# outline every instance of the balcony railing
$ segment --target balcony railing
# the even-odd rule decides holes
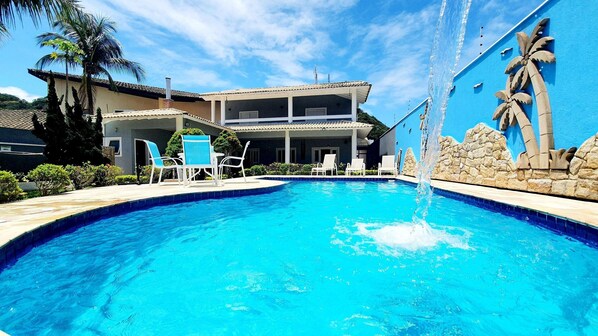
[[[339,115],[331,115],[309,116],[293,116],[292,118],[284,117],[261,118],[241,119],[226,119],[225,123],[226,125],[235,124],[260,124],[273,123],[296,122],[316,121],[347,120],[351,120],[353,116],[350,114],[343,114]]]

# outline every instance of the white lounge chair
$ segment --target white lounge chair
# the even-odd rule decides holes
[[[347,164],[347,166],[345,170],[345,175],[350,175],[355,172],[359,173],[360,175],[365,176],[365,164],[363,161],[363,159],[353,158],[351,162]]]
[[[185,184],[188,185],[193,178],[200,173],[203,168],[207,175],[211,176],[216,186],[219,185],[219,181],[217,163],[217,158],[210,143],[210,137],[205,135],[182,135],[183,155],[183,179]]]
[[[338,174],[337,166],[336,161],[336,154],[326,154],[322,163],[318,163],[316,167],[312,168],[311,172],[311,176],[315,172],[318,176],[321,171],[325,176],[327,173],[327,171],[330,171],[333,176],[335,172]]]
[[[392,173],[395,177],[398,175],[398,171],[397,166],[394,155],[386,155],[382,157],[382,161],[383,162],[379,163],[378,170],[378,176],[382,175],[382,173],[387,172],[388,172]]]
[[[182,162],[178,159],[173,158],[165,156],[161,156],[157,145],[153,142],[147,140],[143,140],[147,146],[149,153],[150,159],[152,163],[152,169],[150,178],[149,182],[150,186],[153,182],[154,173],[156,169],[160,169],[159,176],[158,184],[161,184],[162,172],[165,170],[173,170],[176,172],[177,180],[179,184],[182,182],[182,178],[181,174],[182,168]],[[170,165],[166,165],[165,162],[170,162]]]
[[[251,141],[247,141],[241,157],[232,156],[228,156],[223,159],[220,163],[220,170],[219,174],[222,178],[223,168],[226,167],[237,168],[241,168],[242,173],[244,180],[245,183],[246,181],[246,176],[244,170],[244,160],[246,153],[248,147]],[[236,160],[240,161],[236,164],[231,164],[230,161],[232,160]]]

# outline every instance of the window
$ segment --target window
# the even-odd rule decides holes
[[[339,154],[339,147],[313,147],[312,150],[312,162],[315,163],[319,163],[323,162],[324,156],[327,154],[337,154],[336,159],[336,160],[338,164],[339,157],[338,152]]]
[[[285,149],[283,148],[276,148],[276,162],[286,163],[285,162]],[[291,148],[290,157],[290,163],[296,163],[296,148],[294,147]]]
[[[109,147],[113,147],[115,151],[115,157],[122,157],[122,150],[121,146],[122,142],[122,138],[120,137],[104,137],[104,146]]]
[[[325,107],[319,107],[317,108],[306,108],[305,111],[305,115],[308,116],[323,116],[327,115],[327,108]]]
[[[1,145],[0,148],[0,152],[11,152],[11,146],[7,145]]]
[[[259,118],[259,111],[255,110],[257,111],[240,111],[239,114],[239,119],[255,119]]]
[[[114,113],[118,113],[125,112],[133,111],[135,110],[129,109],[116,109],[115,108]]]
[[[247,152],[247,156],[246,158],[248,161],[247,167],[250,167],[256,164],[259,164],[260,158],[260,153],[259,148],[249,148]]]

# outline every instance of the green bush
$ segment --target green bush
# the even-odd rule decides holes
[[[19,186],[16,178],[11,172],[7,171],[0,171],[0,203],[13,201],[19,199],[23,192]]]
[[[201,129],[195,128],[189,128],[187,129],[183,129],[175,132],[171,137],[167,144],[165,155],[170,157],[177,158],[179,153],[183,152],[181,135],[205,135]]]
[[[95,177],[95,173],[96,167],[91,165],[88,163],[84,163],[83,166],[66,165],[65,169],[69,175],[75,189],[82,189],[91,186],[94,181]]]
[[[262,165],[255,165],[245,170],[247,176],[255,176],[266,175],[267,173],[266,166]]]
[[[151,177],[152,165],[142,166],[142,170],[140,175],[140,179],[142,184],[149,183],[150,177]],[[156,183],[158,182],[160,169],[155,169],[154,176],[152,183]]]
[[[120,167],[112,165],[100,165],[95,167],[95,172],[94,185],[99,187],[100,186],[104,186],[115,185],[116,181],[115,179],[117,175],[122,175],[122,170]]]
[[[72,183],[67,172],[62,166],[51,164],[42,164],[29,172],[27,176],[29,180],[35,182],[39,191],[42,196],[57,194],[61,192]]]
[[[120,175],[115,177],[115,182],[119,185],[137,184],[137,176],[135,175]]]

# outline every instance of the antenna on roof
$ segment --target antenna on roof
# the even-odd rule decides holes
[[[479,54],[481,55],[483,51],[483,28],[485,27],[481,26],[480,29],[480,50]]]
[[[317,69],[317,65],[316,67],[315,65],[314,70],[315,84],[318,84],[318,78]]]

